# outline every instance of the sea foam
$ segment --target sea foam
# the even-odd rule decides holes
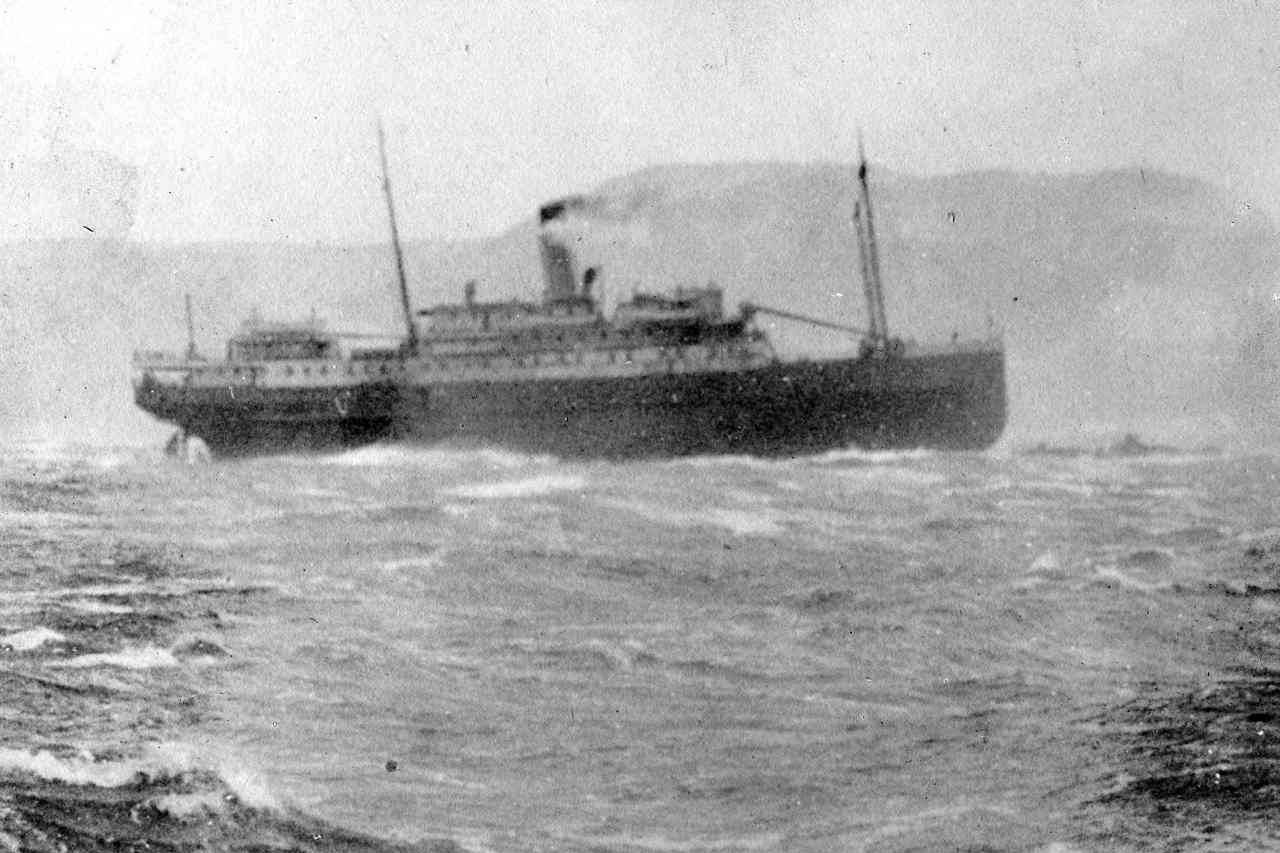
[[[320,464],[355,467],[374,467],[452,469],[460,468],[473,469],[478,466],[493,469],[511,469],[555,463],[554,457],[522,454],[515,452],[489,448],[463,449],[436,447],[416,447],[400,445],[371,445],[324,457],[319,460]],[[313,457],[298,457],[301,464],[314,465],[317,460]]]
[[[474,483],[446,489],[444,494],[454,497],[484,500],[509,499],[543,495],[561,491],[580,491],[587,485],[582,477],[558,475],[540,475],[519,480],[501,481],[493,483]]]
[[[136,784],[141,780],[167,778],[204,771],[213,772],[241,803],[254,808],[277,811],[282,808],[280,802],[270,791],[261,776],[228,757],[216,755],[183,743],[155,742],[143,744],[139,754],[121,759],[99,760],[89,751],[82,749],[78,755],[62,757],[46,750],[31,751],[0,747],[0,773],[23,773],[47,780],[71,785],[113,788]],[[184,802],[176,798],[163,804],[174,809],[199,808],[200,802]],[[160,808],[162,797],[154,803]]]
[[[179,665],[179,661],[170,650],[150,646],[127,649],[116,652],[86,654],[49,664],[49,666],[71,668],[87,668],[103,666],[137,670],[146,669],[175,667]]]
[[[13,651],[24,652],[33,650],[47,643],[63,642],[65,638],[62,634],[44,627],[38,627],[0,636],[0,648],[7,647]]]

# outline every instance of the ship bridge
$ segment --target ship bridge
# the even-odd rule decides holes
[[[254,320],[245,323],[237,333],[227,341],[227,362],[255,362],[337,358],[340,354],[339,337],[325,331],[322,324],[315,320],[304,323],[272,323]]]

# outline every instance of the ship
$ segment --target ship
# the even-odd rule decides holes
[[[412,310],[381,131],[383,182],[405,332],[393,345],[354,348],[316,324],[253,324],[229,341],[225,358],[206,362],[191,343],[182,357],[151,353],[135,357],[135,402],[154,416],[178,427],[180,438],[199,437],[216,456],[349,447],[381,441],[456,447],[489,447],[567,458],[617,459],[703,455],[798,456],[845,448],[981,450],[998,440],[1006,421],[1005,358],[999,337],[922,346],[889,334],[865,155],[859,143],[858,185],[852,220],[867,311],[867,327],[859,328],[747,302],[728,313],[719,287],[678,287],[667,293],[635,293],[606,316],[598,291],[599,267],[581,269],[573,248],[572,225],[587,201],[574,195],[539,208],[537,237],[544,284],[540,300],[480,301],[475,280],[465,283],[461,301]],[[850,353],[839,358],[782,358],[757,320],[761,315],[837,329],[850,334]]]

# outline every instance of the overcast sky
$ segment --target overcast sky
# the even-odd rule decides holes
[[[404,232],[415,237],[485,236],[529,215],[539,202],[652,163],[744,160],[852,161],[861,126],[874,162],[899,172],[930,173],[980,168],[1075,171],[1107,166],[1155,166],[1208,178],[1275,215],[1280,211],[1280,7],[1274,0],[1021,2],[662,2],[429,3],[358,0],[0,0],[0,148],[9,160],[0,167],[0,237],[113,234],[148,240],[382,240],[385,235],[376,158],[375,121],[384,118]]]

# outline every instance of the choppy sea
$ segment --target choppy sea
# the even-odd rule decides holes
[[[182,464],[151,450],[26,445],[8,448],[0,472],[0,850],[563,851],[1256,850],[1280,847],[1280,455],[1210,451],[1118,457],[1002,451],[985,454],[843,453],[785,462],[735,458],[621,464],[569,462],[496,453],[370,448],[329,456]]]

